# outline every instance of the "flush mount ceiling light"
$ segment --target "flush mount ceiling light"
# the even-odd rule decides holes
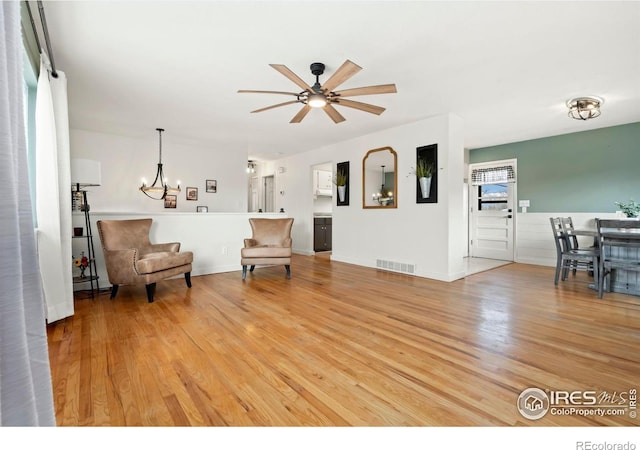
[[[588,120],[597,117],[601,114],[600,107],[604,102],[602,98],[591,96],[586,97],[581,97],[572,99],[567,101],[566,104],[569,109],[568,116],[578,120]]]
[[[143,179],[140,189],[147,196],[155,200],[164,200],[167,194],[176,194],[181,192],[179,180],[176,188],[171,187],[168,183],[163,173],[162,154],[162,132],[166,130],[160,128],[155,129],[159,132],[159,161],[157,165],[157,172],[154,180],[151,186],[146,186],[146,180]],[[155,196],[150,194],[155,194]]]

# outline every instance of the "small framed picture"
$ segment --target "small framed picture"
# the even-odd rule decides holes
[[[166,195],[164,201],[164,208],[176,208],[177,202],[177,196],[175,195]]]
[[[208,211],[208,207],[206,206],[197,206],[197,209],[196,209],[198,213],[207,213]]]
[[[206,192],[211,193],[216,193],[217,191],[217,180],[206,180]]]
[[[187,187],[186,190],[186,200],[191,200],[193,201],[198,200],[198,188],[196,187]]]

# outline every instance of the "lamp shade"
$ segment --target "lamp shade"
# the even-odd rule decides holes
[[[71,159],[71,179],[72,185],[81,187],[94,186],[101,186],[101,166],[99,161],[84,159]]]

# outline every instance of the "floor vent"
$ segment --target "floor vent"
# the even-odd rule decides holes
[[[415,264],[403,263],[385,260],[377,259],[376,262],[376,267],[380,269],[411,274],[415,274],[415,270],[416,268]]]

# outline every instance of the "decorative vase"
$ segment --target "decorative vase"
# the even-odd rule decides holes
[[[420,177],[419,180],[420,187],[422,195],[422,198],[428,198],[430,195],[430,190],[432,177]]]
[[[345,201],[346,185],[341,185],[343,186],[337,186],[337,188],[339,200],[341,203]]]

